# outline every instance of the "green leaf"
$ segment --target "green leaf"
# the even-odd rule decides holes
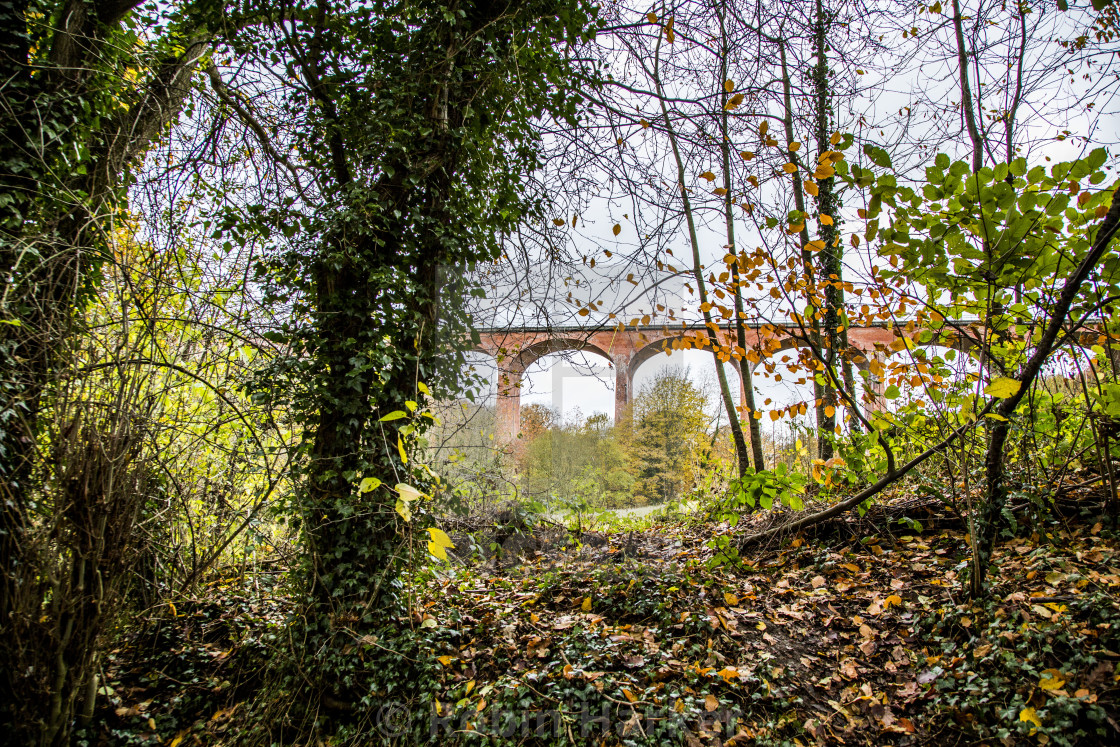
[[[1008,398],[1016,394],[1021,389],[1021,382],[1015,379],[1007,377],[999,377],[991,382],[984,390],[984,394],[994,397],[1001,398]]]
[[[886,388],[883,395],[885,399],[897,399],[900,395],[900,391],[896,385],[891,385]]]
[[[883,168],[891,168],[892,165],[890,157],[886,150],[877,147],[870,144],[865,144],[863,150],[864,152],[873,163]]]
[[[359,485],[359,492],[364,494],[373,491],[383,483],[376,477],[367,477],[362,479]]]
[[[383,417],[379,419],[379,422],[387,422],[404,418],[405,418],[409,415],[404,411],[398,410],[389,413]]]

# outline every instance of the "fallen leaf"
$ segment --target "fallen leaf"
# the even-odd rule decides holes
[[[1019,715],[1019,721],[1032,724],[1037,728],[1041,728],[1042,724],[1037,715],[1036,709],[1032,707],[1027,707],[1022,709]],[[1030,734],[1033,735],[1036,729],[1032,727]]]
[[[1042,676],[1039,683],[1039,687],[1043,690],[1050,691],[1058,690],[1064,686],[1066,682],[1060,670],[1051,668],[1043,671]]]
[[[705,711],[710,712],[715,711],[719,706],[719,702],[717,698],[712,694],[708,694],[705,699]]]

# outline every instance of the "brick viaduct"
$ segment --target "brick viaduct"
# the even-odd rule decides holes
[[[480,342],[475,349],[494,357],[498,368],[498,390],[495,437],[505,444],[513,441],[520,431],[520,390],[523,374],[534,362],[549,354],[568,351],[583,351],[597,354],[609,360],[615,376],[615,417],[617,423],[631,399],[633,379],[638,368],[653,356],[672,349],[685,338],[707,335],[702,325],[672,327],[653,325],[635,327],[596,329],[581,327],[534,327],[479,330]],[[894,325],[849,328],[849,342],[860,354],[855,363],[861,370],[868,368],[870,359],[883,359],[902,334]],[[771,355],[800,345],[795,338],[780,328],[770,325],[754,325],[748,330],[747,349],[766,349]],[[727,327],[721,327],[718,333],[723,344],[734,345],[734,333]],[[882,382],[873,377],[871,388],[874,396],[882,393]]]

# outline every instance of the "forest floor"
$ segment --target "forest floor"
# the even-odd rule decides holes
[[[953,529],[802,536],[745,553],[742,567],[711,567],[710,539],[730,528],[701,522],[661,525],[642,531],[571,535],[556,531],[508,549],[501,561],[460,561],[413,585],[411,614],[399,623],[424,639],[428,661],[421,695],[378,693],[367,701],[359,743],[628,744],[741,745],[750,744],[1099,744],[1120,742],[1120,532],[1100,515],[1099,504],[1086,495],[1079,517],[1046,522],[999,546],[988,600],[971,605],[961,585],[969,555],[964,533]],[[93,744],[203,744],[233,744],[252,719],[260,652],[275,644],[291,604],[268,588],[217,578],[212,597],[183,604],[161,622],[169,648],[153,655],[122,647],[107,668],[111,689]],[[394,646],[389,635],[355,642],[355,655]]]

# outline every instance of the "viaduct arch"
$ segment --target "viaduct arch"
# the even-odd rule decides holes
[[[532,327],[505,329],[481,329],[475,350],[494,357],[498,371],[498,384],[495,431],[495,438],[502,443],[511,443],[520,432],[520,390],[524,374],[531,365],[548,354],[571,351],[583,351],[601,356],[609,362],[615,377],[615,421],[619,420],[632,399],[634,376],[640,366],[656,355],[677,348],[684,338],[707,337],[704,325],[674,327],[651,325],[635,327],[598,329],[579,327]],[[872,359],[885,360],[888,350],[904,333],[898,327],[883,325],[849,329],[849,342],[866,360],[857,367],[865,370]],[[754,325],[748,330],[747,347],[763,347],[774,353],[799,346],[798,339],[781,328],[770,325]],[[722,326],[717,333],[724,345],[733,346],[736,342],[731,326]],[[882,394],[881,381],[872,376],[872,389],[877,396]],[[946,344],[934,341],[928,344]],[[871,408],[880,406],[877,401]]]

